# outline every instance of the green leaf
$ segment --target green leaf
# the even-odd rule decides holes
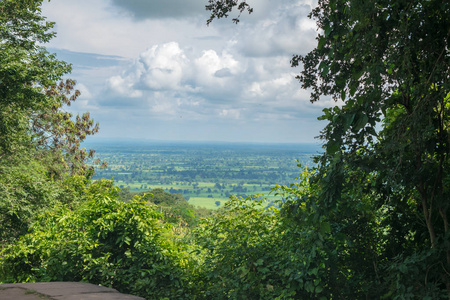
[[[355,118],[356,114],[348,114],[348,113],[343,116],[344,121],[343,123],[344,131],[347,131],[349,129]]]
[[[346,97],[346,91],[343,89],[342,88],[341,95],[341,100],[344,101],[345,101]]]
[[[353,125],[353,130],[354,132],[358,132],[360,130],[367,124],[369,119],[366,114],[362,113],[361,113],[357,115],[356,121],[354,127]]]
[[[323,234],[330,233],[331,231],[331,227],[329,223],[327,222],[323,222],[320,224],[321,228],[321,232],[323,232]]]
[[[337,152],[339,151],[340,147],[339,143],[335,141],[330,141],[326,146],[326,148],[327,154],[332,155]]]
[[[315,293],[318,294],[322,292],[323,291],[323,287],[321,286],[317,286],[315,289]]]
[[[326,42],[326,41],[325,37],[321,36],[319,39],[318,44],[318,49],[322,49]]]

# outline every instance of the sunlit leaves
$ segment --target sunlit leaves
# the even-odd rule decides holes
[[[42,45],[53,37],[54,33],[50,31],[54,24],[45,21],[45,17],[41,15],[41,1],[19,1],[9,0],[0,2],[0,125],[0,158],[28,148],[40,148],[43,156],[48,157],[52,151],[55,164],[65,164],[65,168],[55,168],[51,172],[60,177],[65,173],[93,173],[92,169],[88,170],[86,163],[87,158],[92,157],[93,153],[80,148],[80,143],[89,135],[95,134],[98,130],[98,125],[93,123],[88,113],[72,121],[71,114],[64,111],[64,106],[69,105],[79,97],[80,92],[74,88],[75,80],[62,80],[62,76],[70,72],[71,68],[69,64],[58,60],[54,54],[49,54]]]
[[[66,206],[57,206],[52,210],[40,215],[34,224],[30,233],[21,237],[16,243],[5,248],[0,257],[0,281],[8,282],[33,281],[86,281],[116,288],[124,292],[132,293],[151,298],[160,298],[165,297],[181,299],[188,294],[188,283],[184,281],[183,267],[187,270],[186,257],[177,246],[168,241],[163,234],[165,230],[159,222],[161,215],[139,198],[127,203],[116,200],[117,189],[109,181],[100,181],[85,189],[86,200],[73,209]]]
[[[207,295],[215,299],[238,298],[273,299],[296,298],[306,299],[313,298],[328,298],[329,292],[325,275],[329,267],[326,263],[328,257],[324,250],[331,227],[329,223],[311,217],[310,203],[303,202],[304,197],[312,196],[308,181],[310,174],[306,168],[294,184],[288,185],[278,185],[273,189],[274,193],[282,198],[280,203],[281,211],[276,207],[264,208],[264,199],[246,198],[231,198],[224,211],[215,216],[214,219],[207,220],[195,231],[199,245],[204,249],[204,263],[202,268],[205,278],[203,282]]]

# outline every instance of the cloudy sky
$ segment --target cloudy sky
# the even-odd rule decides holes
[[[83,94],[71,109],[74,113],[88,111],[100,125],[99,138],[128,138],[162,140],[298,143],[313,141],[325,124],[317,120],[324,106],[330,106],[327,100],[314,104],[309,103],[309,92],[301,89],[295,75],[302,69],[289,67],[292,54],[305,54],[315,46],[316,24],[307,18],[316,0],[247,0],[254,10],[252,15],[243,14],[238,25],[232,24],[231,19],[215,21],[207,26],[208,12],[204,9],[207,0],[54,0],[48,3],[44,1],[43,14],[56,23],[57,37],[46,45],[50,52],[57,53],[58,57],[73,64],[72,77]]]

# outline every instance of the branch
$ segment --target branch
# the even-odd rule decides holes
[[[246,2],[246,0],[208,0],[209,4],[205,6],[206,10],[211,11],[211,15],[207,22],[208,26],[214,19],[227,18],[228,16],[233,10],[236,6],[239,12],[238,16],[232,19],[233,22],[237,24],[242,13],[247,10],[250,15],[253,11],[253,7],[252,9]]]

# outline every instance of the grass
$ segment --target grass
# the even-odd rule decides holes
[[[246,183],[241,185],[247,189],[247,192],[234,192],[232,189],[237,186],[237,183],[225,185],[227,186],[222,189],[218,189],[215,187],[215,183],[209,182],[197,182],[190,185],[185,182],[178,181],[171,184],[149,184],[142,182],[136,182],[129,183],[119,180],[114,183],[118,186],[128,187],[133,192],[140,192],[147,191],[158,188],[168,191],[172,188],[176,190],[183,190],[182,194],[192,205],[214,210],[224,205],[228,198],[229,195],[249,195],[264,194],[268,201],[273,201],[281,198],[270,193],[266,189],[271,186],[267,184],[260,185],[258,184],[250,184]],[[221,205],[218,207],[215,203],[216,201],[220,201]]]
[[[191,197],[188,202],[192,205],[197,207],[201,207],[213,210],[217,210],[219,208],[223,207],[228,200],[228,199],[217,198],[199,197]],[[267,197],[267,201],[263,202],[262,206],[265,207],[275,199],[274,197]],[[220,201],[220,205],[218,206],[216,205],[215,201]]]
[[[219,208],[223,206],[224,204],[228,199],[211,198],[205,197],[191,197],[188,202],[192,205],[194,206],[201,207],[214,210]],[[218,206],[214,203],[217,201],[219,201],[221,202],[220,206]]]

